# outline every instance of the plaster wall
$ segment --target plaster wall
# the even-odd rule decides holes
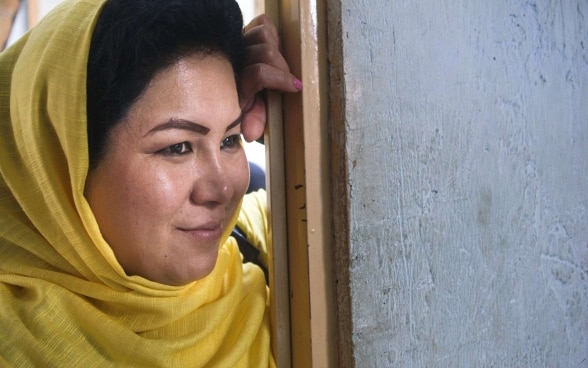
[[[416,1],[340,0],[341,36],[347,171],[347,188],[349,195],[349,269],[353,359],[357,367],[584,367],[588,366],[588,2],[584,0],[539,1],[434,0]]]

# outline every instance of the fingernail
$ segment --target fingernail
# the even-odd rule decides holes
[[[294,85],[297,90],[300,91],[303,89],[303,85],[301,81],[297,79],[294,80]]]

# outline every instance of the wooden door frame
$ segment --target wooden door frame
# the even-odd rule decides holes
[[[328,116],[328,81],[326,35],[326,9],[323,1],[311,0],[266,0],[266,12],[280,28],[283,52],[294,74],[300,77],[304,87],[302,93],[279,96],[269,94],[269,122],[266,134],[268,154],[268,191],[273,239],[272,304],[273,347],[278,367],[337,367],[337,314],[333,262],[331,220],[330,158],[327,120]]]

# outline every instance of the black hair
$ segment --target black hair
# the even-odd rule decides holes
[[[245,46],[242,31],[243,25],[242,14],[235,0],[107,0],[96,23],[91,42],[87,72],[87,125],[90,167],[95,167],[102,157],[109,133],[114,126],[123,119],[132,105],[142,94],[155,75],[183,57],[198,53],[226,58],[231,64],[236,76],[244,66]]]

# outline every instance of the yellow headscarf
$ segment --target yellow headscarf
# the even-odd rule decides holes
[[[257,267],[243,264],[235,241],[227,233],[214,271],[203,279],[181,287],[158,284],[138,276],[127,276],[102,236],[89,206],[83,194],[88,165],[86,121],[86,66],[92,31],[104,0],[65,2],[0,57],[0,366],[114,366],[225,367],[272,366],[267,308],[268,294],[262,270]],[[261,196],[244,202],[239,224],[250,234],[268,231],[264,217],[247,214],[247,207],[257,213]]]

